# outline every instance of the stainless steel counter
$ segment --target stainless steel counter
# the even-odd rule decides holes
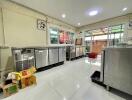
[[[54,46],[56,47],[51,46],[53,47],[49,46],[51,47],[38,47],[32,48],[34,47],[27,48],[29,47],[23,48],[16,48],[16,47],[14,48],[13,46],[12,51],[14,56],[14,60],[16,65],[16,70],[19,71],[27,68],[29,65],[36,66],[37,69],[40,68],[55,64],[59,63],[60,62],[64,62],[66,57],[65,51],[65,47],[63,46],[58,46],[60,47]],[[31,51],[29,52],[22,52],[24,51]],[[28,59],[30,58],[32,57],[32,59]]]
[[[82,49],[86,47],[83,46],[68,46],[70,47],[66,47],[66,56],[67,60],[70,60],[75,58],[80,57],[84,55],[84,50]]]

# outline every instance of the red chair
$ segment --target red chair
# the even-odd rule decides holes
[[[96,59],[98,54],[94,52],[90,52],[92,53],[88,53],[88,57],[94,59]]]

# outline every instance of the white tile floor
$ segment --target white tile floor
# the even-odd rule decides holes
[[[13,95],[1,100],[127,100],[119,96],[107,91],[102,87],[96,84],[91,82],[90,77],[90,76],[95,70],[99,70],[101,68],[98,66],[93,65],[91,66],[89,62],[88,60],[87,62],[87,58],[83,58],[81,59],[77,59],[79,60],[65,62],[65,64],[51,69],[46,71],[40,72],[36,74],[37,78],[37,85],[35,86],[31,86],[27,88],[21,90],[17,93]]]

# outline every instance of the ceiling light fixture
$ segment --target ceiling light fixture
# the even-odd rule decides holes
[[[66,14],[62,14],[62,18],[66,18]]]
[[[64,96],[63,100],[67,100]]]
[[[80,87],[80,85],[78,84],[76,86],[78,90]]]
[[[127,7],[126,7],[121,10],[125,11],[127,10]]]
[[[91,11],[89,12],[89,16],[94,16],[98,14],[98,11],[96,10]]]
[[[82,24],[78,23],[78,27],[79,26]]]

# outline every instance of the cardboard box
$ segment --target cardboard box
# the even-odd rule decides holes
[[[30,75],[32,76],[22,78],[20,82],[21,82],[21,88],[24,88],[31,85],[36,84],[36,77],[34,75]]]
[[[18,92],[18,85],[16,84],[10,83],[12,84],[4,85],[1,87],[3,89],[3,93],[5,97],[6,97]]]

